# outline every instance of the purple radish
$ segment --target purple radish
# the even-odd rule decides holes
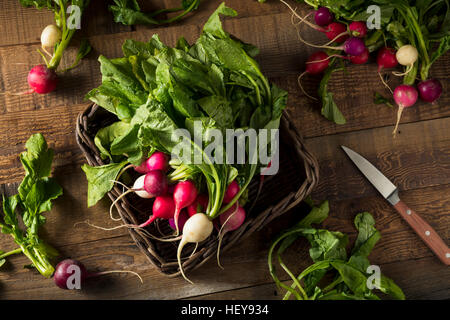
[[[396,135],[401,116],[404,109],[405,108],[413,106],[416,102],[418,98],[418,91],[412,86],[403,84],[395,88],[393,95],[394,99],[398,106],[397,121],[393,132],[394,138]]]
[[[177,183],[174,190],[173,197],[175,204],[175,213],[174,217],[176,229],[176,234],[179,235],[179,229],[178,222],[180,211],[185,208],[192,204],[196,199],[198,193],[194,183],[190,180],[185,180],[187,181],[182,181]]]
[[[158,196],[166,194],[168,189],[168,180],[164,172],[160,170],[153,170],[148,172],[145,176],[144,181],[144,188],[147,192],[155,197]]]
[[[317,25],[322,26],[327,26],[334,21],[334,17],[333,15],[328,8],[324,7],[320,7],[319,9],[315,11],[314,18],[315,21]]]
[[[169,158],[165,153],[158,151],[156,151],[148,158],[146,162],[146,166],[148,171],[157,170],[164,171],[162,172],[167,172],[169,165],[168,160],[169,162]]]
[[[54,281],[56,285],[60,288],[65,289],[80,289],[87,279],[107,274],[116,273],[131,273],[135,275],[140,279],[141,283],[143,283],[142,278],[136,272],[125,270],[115,270],[100,272],[92,273],[88,272],[85,266],[81,262],[71,259],[65,259],[57,264],[54,275]]]
[[[242,225],[245,220],[246,216],[245,210],[236,202],[232,207],[220,215],[219,218],[221,228],[218,236],[219,240],[217,254],[217,262],[220,267],[223,268],[220,263],[220,249],[222,240],[224,236],[227,232],[236,230]]]
[[[184,225],[187,220],[190,216],[188,214],[185,210],[182,210],[180,213],[178,222],[179,224],[179,228],[181,231],[184,227]],[[174,218],[170,218],[172,219],[169,219],[169,226],[174,230],[176,230],[175,222]]]
[[[435,79],[430,79],[428,80],[422,81],[418,83],[417,87],[418,87],[419,94],[421,99],[425,101],[430,103],[434,103],[441,96],[442,92],[442,86],[439,80]]]

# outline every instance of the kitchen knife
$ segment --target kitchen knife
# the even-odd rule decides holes
[[[370,162],[354,151],[344,146],[341,146],[344,151],[363,174],[390,204],[399,212],[402,217],[444,264],[450,265],[450,249],[428,223],[427,223],[415,212],[407,206],[404,202],[400,200],[398,193],[398,188],[375,167]]]

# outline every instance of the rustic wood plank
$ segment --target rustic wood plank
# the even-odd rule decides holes
[[[6,0],[0,2],[0,21],[3,21],[0,25],[0,46],[34,43],[40,43],[40,33],[47,24],[54,24],[54,15],[50,10],[44,9],[40,10],[33,7],[27,8],[22,7],[18,0]],[[89,6],[82,19],[82,34],[95,35],[117,33],[131,30],[131,28],[114,22],[111,14],[107,9],[107,4],[103,1],[91,1]]]
[[[407,190],[450,183],[450,133],[448,129],[450,118],[445,118],[400,125],[400,133],[395,140],[392,136],[392,126],[373,129],[307,139],[307,144],[312,152],[319,160],[321,179],[313,194],[318,198],[341,199],[356,198],[369,195],[377,195],[377,192],[362,175],[341,149],[339,145],[344,145],[358,152],[377,167],[398,186],[401,192]]]

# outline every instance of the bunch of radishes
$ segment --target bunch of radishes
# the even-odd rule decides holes
[[[306,70],[300,75],[298,79],[300,87],[305,94],[314,99],[304,91],[301,85],[301,78],[306,74],[318,75],[322,73],[329,67],[330,59],[336,57],[348,60],[354,64],[363,64],[367,62],[369,58],[369,51],[364,42],[364,38],[367,34],[367,30],[366,23],[361,21],[353,21],[347,25],[341,22],[335,21],[334,16],[327,7],[321,7],[304,17],[299,16],[296,11],[285,2],[281,1],[287,5],[292,12],[300,21],[297,25],[303,23],[325,34],[330,41],[324,45],[316,45],[309,43],[302,39],[299,32],[299,39],[309,46],[326,49],[343,51],[345,55],[334,54],[330,55],[323,51],[314,52],[307,60],[306,65]],[[397,76],[404,76],[410,72],[418,58],[418,50],[413,46],[409,44],[400,47],[397,51],[388,47],[384,47],[378,50],[377,56],[378,72],[384,85],[389,88],[398,107],[397,121],[393,133],[395,137],[402,112],[406,108],[414,105],[419,97],[426,102],[434,103],[440,96],[442,92],[442,86],[438,79],[429,79],[418,83],[417,89],[412,85],[403,84],[398,86],[392,91],[384,80],[380,73],[382,69],[394,68],[399,64],[406,67],[405,73],[393,72],[392,73]],[[314,14],[315,25],[307,20],[308,16]],[[335,43],[342,44],[332,46]]]
[[[185,279],[189,281],[184,274],[181,262],[181,252],[186,243],[198,243],[207,239],[211,234],[214,228],[214,224],[206,213],[208,208],[208,195],[199,193],[195,183],[191,180],[176,181],[171,185],[167,172],[170,168],[168,155],[157,150],[139,166],[135,166],[134,170],[141,174],[134,182],[133,187],[128,190],[115,200],[111,207],[129,193],[134,193],[138,196],[145,199],[153,199],[152,209],[147,220],[139,225],[124,225],[131,228],[145,228],[157,219],[166,220],[175,231],[173,237],[158,240],[167,241],[174,241],[181,240],[178,247],[177,257],[182,275]],[[241,226],[245,219],[245,211],[237,200],[234,205],[219,216],[216,221],[220,228],[218,233],[219,241],[217,255],[218,263],[221,241],[226,232],[235,230]],[[226,189],[222,202],[223,206],[229,204],[241,190],[236,180],[233,180]],[[179,236],[181,230],[183,235]]]

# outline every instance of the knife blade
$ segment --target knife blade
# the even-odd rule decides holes
[[[399,197],[398,193],[398,189],[390,180],[365,158],[348,147],[341,146],[344,151],[350,159],[381,195],[399,212],[402,217],[445,265],[450,265],[450,250],[443,240],[439,236],[434,229],[415,212],[408,207]]]

